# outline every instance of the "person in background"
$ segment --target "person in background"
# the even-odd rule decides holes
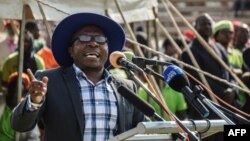
[[[243,63],[243,69],[242,67],[243,71],[244,72],[249,72],[250,70],[250,48],[246,48],[242,51]]]
[[[2,115],[0,117],[0,141],[11,141],[15,140],[15,131],[11,128],[10,123],[10,121],[11,113],[15,106],[19,103],[17,100],[17,90],[18,74],[16,71],[9,76],[8,80],[7,93],[5,97],[5,101],[6,105],[4,105],[4,111]],[[19,141],[40,141],[40,133],[38,127],[36,125],[34,129],[20,134]],[[30,84],[30,80],[27,74],[23,73],[22,74],[22,85],[21,101],[25,98],[28,92],[28,89]]]
[[[18,36],[14,31],[14,29],[13,29],[10,21],[5,21],[4,26],[4,32],[6,35],[5,39],[4,40],[0,42],[0,67],[2,67],[4,61],[7,57],[10,54],[14,52],[17,48]],[[19,25],[18,21],[13,21],[14,26],[17,26],[14,28],[19,29]]]
[[[199,65],[201,70],[205,71],[214,75],[218,77],[223,78],[227,80],[229,80],[226,76],[225,74],[227,73],[225,69],[214,59],[212,55],[209,54],[200,42],[197,37],[190,43],[190,49]],[[211,41],[212,31],[213,21],[209,15],[207,14],[202,14],[196,18],[194,27],[201,36],[210,46],[215,52],[219,52],[218,49],[211,45]],[[213,92],[223,99],[224,99],[228,96],[226,92],[226,91],[228,87],[224,84],[208,77],[205,77],[207,81]],[[188,109],[187,114],[189,119],[203,119],[198,113],[191,105],[188,101]],[[217,134],[210,136],[203,140],[210,141],[216,141],[223,140],[223,134],[221,133],[217,133]],[[185,62],[189,64],[194,65],[193,64],[187,52],[187,50],[184,50],[181,56],[181,59]],[[201,80],[197,72],[189,68],[185,67],[184,66],[184,70],[199,80]],[[219,118],[214,112],[210,111],[209,119],[217,119]],[[192,89],[197,83],[192,80],[190,80],[191,88]],[[208,94],[204,91],[204,95],[208,98],[210,98]]]
[[[141,26],[137,27],[137,28],[135,32],[136,39],[138,43],[143,44],[141,45],[151,46],[150,42],[148,40],[147,33],[146,33],[144,28],[142,27],[144,26]],[[151,58],[152,56],[149,51],[143,48],[141,48],[141,50],[143,54],[146,58]],[[137,53],[135,49],[134,52],[136,54],[138,54],[138,51]]]
[[[250,114],[250,97],[247,93],[245,96],[244,106],[243,104],[242,108],[242,112],[243,111],[247,113]],[[249,88],[250,88],[250,72],[246,72],[242,75],[241,79],[244,84]]]
[[[211,72],[210,67],[206,67],[207,65],[203,63],[213,60],[212,63],[216,61],[211,58],[213,57],[209,55],[203,47],[203,46],[200,42],[196,36],[190,43],[189,42],[191,52],[192,52],[199,65],[201,69]],[[208,44],[210,44],[210,38],[212,34],[212,27],[213,21],[209,15],[205,14],[202,14],[196,18],[194,27],[195,29]],[[200,116],[191,105],[188,101],[188,105],[187,114],[189,119],[198,119],[202,118]],[[182,54],[181,55],[181,60],[188,64],[193,64],[188,54],[187,49],[184,49]],[[183,68],[183,69],[192,75],[199,79],[198,73],[186,67]],[[191,84],[191,86],[197,84],[194,82],[192,82],[192,80],[190,80]]]
[[[249,28],[247,24],[241,22],[237,24],[236,23],[234,20],[233,24],[235,28],[234,39],[233,46],[230,48],[228,48],[228,56],[229,62],[233,69],[233,73],[234,71],[238,76],[240,79],[242,75],[243,75],[245,70],[244,66],[243,53],[242,53],[245,48],[247,48],[246,45],[249,39]],[[238,100],[242,106],[244,104],[246,100],[247,94],[241,91],[239,91]]]
[[[166,38],[163,42],[162,46],[164,54],[165,54],[172,57],[176,59],[179,59],[180,57],[178,54],[177,50],[175,48],[171,43],[169,39]],[[184,48],[184,46],[181,40],[182,39],[176,38],[174,38],[174,40],[181,50],[185,49]],[[163,60],[166,61],[170,62],[170,60]],[[175,62],[171,61],[171,62],[176,64]]]
[[[56,61],[51,50],[51,44],[50,39],[48,35],[46,35],[46,46],[45,46],[38,51],[37,54],[39,56],[44,60],[45,65],[45,69],[54,68],[59,66]]]
[[[52,37],[52,51],[55,58],[60,67],[43,71],[38,71],[34,77],[31,71],[28,71],[31,79],[31,84],[29,90],[29,94],[24,101],[19,104],[14,110],[11,119],[11,126],[15,131],[23,132],[33,128],[36,124],[38,119],[43,119],[45,127],[45,141],[97,141],[106,141],[111,137],[124,132],[132,128],[136,127],[139,122],[146,120],[144,114],[137,109],[119,94],[118,89],[121,85],[130,90],[136,93],[136,87],[133,81],[112,76],[107,70],[110,65],[109,57],[112,52],[117,51],[121,51],[124,45],[125,39],[125,34],[120,25],[111,19],[105,16],[93,13],[76,13],[65,18],[57,25]]]
[[[195,39],[195,33],[190,29],[185,29],[185,31],[184,29],[182,33],[187,43],[188,44]]]
[[[228,53],[229,61],[233,68],[241,70],[243,66],[243,63],[242,52],[246,47],[246,43],[248,42],[249,38],[249,28],[247,24],[241,22],[238,26],[235,26],[235,34],[234,38],[233,47],[231,48],[229,48]],[[242,70],[241,73],[242,75]]]
[[[30,32],[33,36],[34,40],[33,42],[34,52],[36,53],[45,46],[46,46],[45,40],[44,39],[40,37],[40,30],[37,23],[32,21],[30,21],[25,24],[25,29]]]
[[[38,70],[43,70],[44,68],[44,61],[40,57],[33,53],[33,38],[32,34],[27,31],[25,31],[24,34],[24,49],[23,72],[27,72],[26,71],[29,67],[32,71],[34,73]],[[5,86],[6,86],[8,79],[11,73],[18,71],[19,59],[18,60],[19,52],[15,51],[17,52],[15,52],[11,54],[6,58],[2,67],[2,85]]]
[[[233,38],[234,28],[232,22],[227,20],[223,20],[218,22],[213,26],[213,36],[215,41],[214,46],[217,50],[218,49],[217,55],[221,58],[228,67],[231,67],[228,56],[228,49],[231,42],[232,44]],[[235,106],[238,105],[236,101],[238,92],[234,89],[230,87],[228,87],[225,91],[223,96],[219,96],[228,103]],[[225,71],[223,78],[227,80],[232,83],[235,83],[228,71]]]

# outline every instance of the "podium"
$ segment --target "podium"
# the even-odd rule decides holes
[[[136,127],[116,136],[110,138],[109,141],[160,141],[171,141],[172,139],[170,132],[171,133],[179,133],[179,129],[178,131],[175,121],[168,121],[160,122],[156,121],[158,122],[143,122],[139,123]],[[227,122],[224,120],[209,120],[210,124],[209,124],[207,120],[194,120],[193,122],[189,121],[181,121],[181,123],[192,131],[196,131],[201,132],[206,131],[205,133],[201,134],[201,138],[204,138],[216,133],[224,131],[224,125],[227,125]]]

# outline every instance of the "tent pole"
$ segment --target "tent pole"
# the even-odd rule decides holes
[[[22,92],[22,78],[24,58],[24,35],[26,34],[24,34],[26,18],[26,10],[28,7],[28,5],[24,4],[23,7],[22,19],[20,35],[19,41],[20,39],[19,52],[18,54],[19,56],[18,74],[18,85],[17,89],[18,87],[17,96],[17,102],[19,102],[21,98]],[[16,131],[15,140],[18,141],[19,141],[19,136],[21,135],[17,132]]]
[[[23,72],[24,51],[24,34],[25,30],[26,14],[25,16],[26,12],[27,5],[24,5],[23,8],[23,14],[21,26],[20,37],[19,54],[18,52],[19,56],[19,60],[18,73],[19,74],[18,77],[18,100],[19,102],[21,97],[22,91],[22,75],[21,75]]]
[[[159,43],[159,39],[158,35],[159,31],[157,25],[157,18],[155,18],[153,21],[154,31],[155,47],[155,49],[159,51],[160,50]],[[158,84],[161,91],[162,90],[164,85],[164,82],[160,80],[158,80]],[[157,72],[160,74],[162,74],[163,67],[160,65],[158,65],[157,68]],[[152,9],[154,13],[155,17],[159,17],[158,16],[158,15],[155,7],[152,8]],[[157,54],[157,60],[160,60],[160,56],[161,55]]]
[[[121,8],[117,1],[118,0],[114,0],[118,10],[123,20],[125,25],[128,30],[129,34],[130,34],[132,39],[136,41],[136,39],[135,35],[134,35],[132,30],[130,26],[126,20],[123,13]],[[137,52],[140,56],[144,57],[144,55],[142,51],[141,50],[137,44],[135,48]]]
[[[50,42],[52,35],[51,31],[52,32],[50,25],[49,25],[45,15],[44,11],[40,2],[38,0],[37,2],[38,6],[43,18],[43,23],[45,24],[47,33],[49,36],[49,42]]]
[[[150,40],[151,37],[150,32],[151,34],[150,29],[150,21],[146,21],[146,27],[147,31],[146,29],[147,34],[146,32],[147,36],[147,45],[152,48],[152,46]],[[151,59],[152,57],[152,53],[150,52],[149,51],[148,55]]]

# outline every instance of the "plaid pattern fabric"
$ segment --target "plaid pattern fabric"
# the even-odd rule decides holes
[[[111,79],[111,78],[108,72],[104,72],[104,79],[100,80],[95,86],[79,68],[74,65],[73,64],[76,74],[76,76],[79,81],[81,91],[83,115],[85,120],[85,127],[83,135],[83,140],[86,141],[103,141],[107,140],[112,136],[115,131],[116,127],[117,115],[117,102],[113,91],[109,83]]]

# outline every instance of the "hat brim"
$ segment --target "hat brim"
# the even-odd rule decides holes
[[[111,19],[105,16],[94,13],[78,13],[69,16],[64,19],[58,24],[53,33],[52,40],[51,45],[52,43],[52,51],[55,58],[58,64],[65,67],[69,66],[73,64],[73,60],[70,56],[68,49],[71,45],[72,36],[76,31],[78,29],[84,26],[85,25],[95,25],[102,29],[108,40],[108,50],[109,48],[108,57],[112,52],[117,51],[121,51],[124,45],[125,39],[125,34],[121,26],[117,23]],[[107,59],[107,60],[104,67],[106,68],[111,65],[110,64],[109,59]]]

